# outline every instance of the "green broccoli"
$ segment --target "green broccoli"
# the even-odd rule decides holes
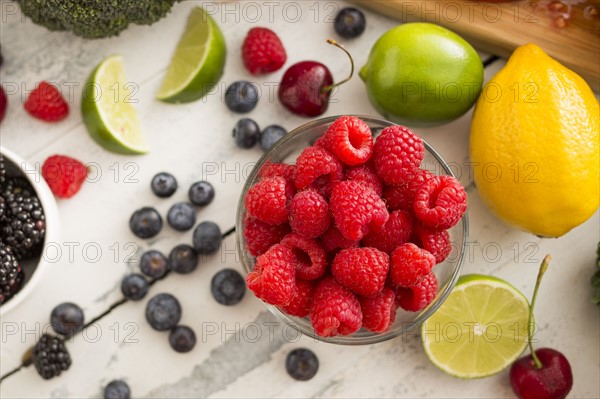
[[[150,25],[165,16],[170,10],[174,3],[182,0],[16,0],[19,4],[24,15],[28,16],[34,23],[42,25],[51,30],[64,30],[73,32],[75,35],[90,39],[107,37],[117,35],[132,23],[142,25]]]
[[[600,305],[600,242],[598,243],[597,254],[596,265],[597,269],[594,275],[592,276],[591,283],[595,290],[594,297],[592,298],[592,302],[598,305]]]

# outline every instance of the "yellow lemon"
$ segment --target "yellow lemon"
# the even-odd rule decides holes
[[[599,137],[599,105],[591,89],[582,78],[550,57],[535,44],[526,44],[516,49],[505,66],[485,86],[476,104],[471,125],[470,152],[476,186],[484,202],[499,218],[511,225],[540,236],[559,237],[587,220],[598,209],[600,180]]]

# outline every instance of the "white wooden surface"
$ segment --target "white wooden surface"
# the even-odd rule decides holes
[[[169,17],[150,27],[133,27],[116,38],[86,42],[67,33],[52,33],[23,20],[10,1],[2,1],[1,44],[5,62],[0,71],[3,86],[11,88],[8,113],[1,127],[1,143],[37,165],[54,153],[71,155],[96,167],[96,181],[87,183],[75,198],[58,202],[62,223],[60,247],[63,253],[36,291],[12,312],[1,318],[2,331],[0,375],[19,365],[21,356],[47,325],[51,309],[60,302],[73,301],[82,306],[89,321],[121,297],[119,286],[121,277],[138,266],[130,257],[152,247],[168,252],[175,243],[191,241],[191,233],[178,233],[166,226],[158,238],[144,242],[135,238],[126,226],[132,210],[145,205],[155,206],[164,214],[172,202],[184,199],[190,183],[205,177],[216,187],[216,201],[198,214],[199,220],[216,220],[224,232],[235,224],[235,209],[244,178],[261,153],[258,149],[244,151],[235,147],[230,130],[239,117],[229,112],[221,101],[225,86],[238,79],[251,79],[241,64],[240,48],[244,35],[253,24],[267,25],[279,33],[289,53],[288,66],[303,59],[315,59],[327,64],[338,79],[348,74],[346,56],[324,43],[326,38],[334,35],[330,17],[343,3],[307,1],[224,4],[190,1],[177,5]],[[213,301],[209,289],[211,276],[222,267],[239,268],[233,235],[225,240],[222,254],[206,259],[191,276],[173,275],[153,286],[148,296],[167,291],[178,297],[184,309],[182,322],[195,328],[199,342],[192,352],[181,356],[170,349],[166,334],[152,331],[144,320],[145,301],[119,306],[85,334],[77,336],[68,346],[73,362],[71,369],[55,380],[43,381],[31,366],[6,379],[0,386],[2,398],[101,397],[103,385],[115,378],[125,378],[137,397],[511,397],[507,372],[483,380],[465,381],[449,377],[431,365],[424,355],[417,335],[372,346],[340,347],[311,341],[280,325],[250,293],[237,307],[225,308]],[[539,262],[545,253],[553,254],[553,263],[542,288],[536,313],[539,325],[538,346],[551,346],[565,353],[572,365],[575,383],[570,397],[600,398],[598,379],[600,369],[599,310],[589,302],[592,292],[589,285],[599,234],[599,214],[560,239],[540,239],[505,226],[486,210],[473,187],[469,186],[470,245],[463,270],[503,277],[530,296]],[[142,157],[120,156],[105,151],[91,140],[82,125],[79,111],[81,86],[94,66],[108,55],[123,54],[128,80],[139,85],[137,108],[152,152]],[[225,33],[229,51],[225,75],[218,91],[204,100],[186,105],[165,105],[153,99],[191,7],[203,4],[211,10]],[[59,83],[73,110],[67,120],[57,124],[45,124],[29,117],[21,107],[27,91],[42,79]],[[469,114],[443,127],[416,130],[457,168],[463,184],[470,185],[467,163]],[[255,79],[264,94],[256,110],[250,115],[262,126],[277,122],[290,130],[305,121],[286,112],[268,92],[284,73],[280,71],[265,78]],[[301,383],[288,378],[283,364],[287,353],[300,345],[313,349],[320,359],[320,371],[312,381]],[[357,77],[335,94],[327,115],[354,113],[377,115],[365,97],[363,83]],[[344,42],[355,57],[358,68],[364,64],[373,41],[397,22],[367,12],[368,28],[360,39]],[[171,200],[159,200],[150,193],[149,179],[162,169],[175,174],[181,187]],[[487,79],[503,65],[500,60],[486,69]]]

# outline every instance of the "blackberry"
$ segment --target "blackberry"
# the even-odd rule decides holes
[[[55,307],[51,313],[51,325],[55,332],[64,336],[69,337],[81,330],[84,324],[84,314],[82,309],[77,304],[66,302]]]
[[[62,339],[45,334],[44,334],[36,344],[32,351],[33,362],[37,371],[41,377],[47,380],[60,375],[62,371],[66,371],[71,365],[71,359]]]
[[[11,248],[0,242],[0,304],[5,302],[20,288],[20,284],[23,276],[21,272],[21,268],[19,263],[12,251]]]
[[[172,329],[169,335],[169,342],[171,347],[177,352],[181,353],[185,353],[191,351],[194,347],[196,343],[196,336],[194,332],[190,327],[179,325]]]
[[[0,153],[0,183],[3,187],[4,186],[7,175],[5,163],[6,162],[3,156]]]
[[[308,349],[303,348],[299,348],[290,352],[287,357],[285,365],[288,373],[294,379],[301,381],[306,381],[312,379],[316,374],[319,367],[319,363],[318,359],[314,353]]]
[[[104,399],[130,399],[131,395],[131,391],[127,383],[122,380],[113,380],[105,387],[104,392]]]

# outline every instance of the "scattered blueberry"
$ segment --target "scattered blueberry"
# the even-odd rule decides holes
[[[162,293],[156,295],[148,301],[145,314],[147,320],[153,329],[160,331],[170,330],[178,324],[181,318],[182,309],[179,302],[172,294]]]
[[[254,120],[247,118],[243,118],[238,121],[233,130],[233,136],[238,147],[243,148],[251,148],[257,143],[260,132],[260,129],[258,125]]]
[[[335,18],[334,27],[336,32],[344,38],[355,38],[359,36],[364,32],[366,25],[366,20],[364,14],[358,9],[351,7],[341,9]]]
[[[148,291],[149,287],[148,281],[144,277],[143,275],[137,273],[133,273],[128,275],[123,278],[121,285],[121,290],[123,294],[127,299],[134,300],[140,300],[144,298]]]
[[[317,373],[319,366],[319,361],[315,354],[310,350],[303,348],[293,350],[289,353],[286,359],[286,369],[289,375],[293,378],[300,381],[306,381],[312,379]]]
[[[243,299],[246,289],[245,279],[236,270],[230,269],[223,269],[214,275],[211,281],[211,292],[215,300],[222,305],[230,306],[238,304]]]
[[[157,279],[163,277],[169,268],[168,260],[165,255],[160,252],[156,250],[149,250],[142,255],[140,261],[140,268],[143,274],[149,277]]]
[[[138,237],[144,239],[156,236],[160,231],[162,227],[162,219],[159,213],[153,208],[149,207],[145,207],[135,211],[130,219],[129,224],[131,231]]]
[[[232,112],[241,113],[247,113],[254,109],[258,102],[259,98],[257,87],[253,83],[246,81],[237,81],[228,87],[225,94],[225,102],[227,106]]]
[[[194,248],[199,254],[208,255],[216,253],[220,248],[222,240],[222,236],[220,228],[215,222],[206,221],[199,224],[195,229],[193,233],[193,244]]]
[[[194,347],[196,343],[196,336],[193,330],[187,326],[179,325],[172,329],[169,335],[169,342],[171,347],[177,352],[181,353],[185,353],[191,351]]]
[[[287,134],[287,131],[282,127],[278,125],[269,125],[261,132],[259,140],[260,147],[265,151],[268,151],[273,145]]]
[[[151,188],[154,194],[162,198],[166,198],[172,196],[177,189],[178,185],[176,180],[174,176],[166,172],[162,172],[154,176],[151,182]]]
[[[169,258],[170,268],[177,273],[184,274],[190,273],[195,270],[198,264],[198,255],[195,250],[191,246],[184,244],[180,244],[173,248],[170,253]]]
[[[74,303],[67,302],[59,305],[54,308],[51,313],[51,323],[52,327],[56,333],[69,337],[80,331],[84,324],[84,314],[82,309]]]
[[[196,221],[196,212],[194,208],[191,204],[184,202],[180,202],[173,205],[169,210],[167,216],[167,221],[170,226],[174,229],[180,231],[186,231],[192,228]]]
[[[191,186],[188,192],[188,196],[191,203],[197,206],[205,206],[211,203],[215,196],[215,191],[213,187],[209,182],[205,181],[200,181],[191,185]]]
[[[127,383],[122,380],[113,380],[105,387],[104,392],[104,399],[130,399],[131,395],[130,389]]]

